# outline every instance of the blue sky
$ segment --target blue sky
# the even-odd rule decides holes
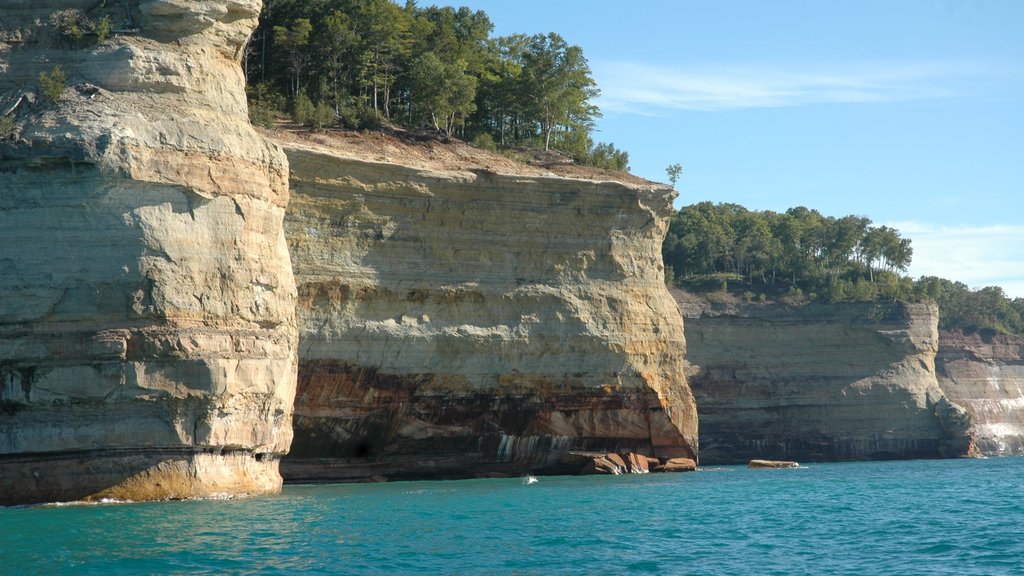
[[[678,205],[708,200],[781,211],[800,204],[834,216],[857,214],[899,229],[912,240],[915,253],[910,275],[939,275],[975,286],[1000,285],[1012,296],[1024,296],[1024,0],[666,0],[627,2],[620,0],[467,0],[442,3],[485,10],[495,25],[495,34],[557,32],[584,50],[601,91],[597,141],[609,141],[630,153],[632,172],[652,180],[666,181],[665,167],[678,161],[683,167]]]

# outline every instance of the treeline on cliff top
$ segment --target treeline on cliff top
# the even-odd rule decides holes
[[[320,128],[334,126],[356,129],[374,129],[390,125],[457,136],[482,148],[525,147],[564,152],[580,163],[615,170],[628,170],[628,154],[611,144],[593,142],[594,119],[601,115],[592,101],[599,93],[581,48],[567,43],[558,33],[491,37],[493,26],[487,14],[464,7],[418,7],[413,0],[401,6],[389,0],[267,0],[258,27],[245,48],[244,63],[253,122],[269,126],[275,114],[288,111],[296,122]]]
[[[860,216],[828,217],[805,207],[792,208],[783,213],[749,210],[738,204],[703,202],[681,208],[673,217],[662,248],[667,282],[692,291],[709,293],[740,292],[746,300],[816,301],[833,302],[897,299],[910,301],[935,300],[940,308],[940,328],[970,331],[988,329],[1024,336],[1024,298],[1009,299],[1001,288],[993,286],[974,290],[962,283],[936,277],[923,277],[915,281],[903,275],[910,264],[913,253],[910,239],[902,238],[898,230],[885,226],[874,226],[870,219]]]

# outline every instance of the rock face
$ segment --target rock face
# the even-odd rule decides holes
[[[935,305],[898,303],[858,304],[812,304],[800,306],[741,304],[720,309],[681,298],[688,346],[689,379],[700,410],[701,463],[744,463],[752,459],[820,461],[953,456],[967,453],[970,444],[965,413],[946,398],[936,383],[934,359],[938,345],[937,312]]]
[[[279,489],[278,460],[290,444],[296,358],[295,290],[281,224],[288,197],[286,157],[249,127],[239,56],[261,8],[260,0],[140,0],[100,3],[89,0],[7,0],[0,15],[0,109],[14,123],[0,138],[0,427],[0,504],[106,497],[144,499],[269,492]],[[107,16],[119,32],[100,44],[97,38],[74,39],[63,33],[56,12],[71,9],[96,22]],[[39,75],[61,67],[67,82],[56,103],[42,97]]]
[[[392,478],[461,477],[485,474],[562,471],[560,454],[573,450],[693,457],[696,451],[696,418],[693,400],[683,376],[684,339],[681,321],[664,286],[659,252],[674,194],[665,188],[540,177],[505,176],[484,172],[440,172],[342,158],[324,149],[292,144],[285,146],[292,171],[292,202],[286,217],[286,230],[297,283],[301,339],[294,447],[281,466],[286,479],[327,481],[363,478],[378,474]]]
[[[971,414],[971,433],[974,437],[976,453],[989,456],[1024,455],[1024,339],[986,331],[968,333],[943,330],[940,334],[940,343],[936,361],[939,386],[952,401],[966,409]]]

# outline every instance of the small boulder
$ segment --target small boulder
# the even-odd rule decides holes
[[[628,472],[634,474],[645,474],[649,472],[648,457],[631,452],[621,455],[628,468]]]
[[[660,471],[667,472],[678,472],[695,471],[697,468],[697,464],[695,460],[688,458],[671,458],[666,461],[664,465],[660,467]]]
[[[586,463],[580,473],[583,474],[611,474],[616,475],[628,472],[628,468],[624,460],[617,454],[609,453],[594,456]]]
[[[790,468],[798,468],[800,463],[793,461],[760,460],[756,459],[750,461],[748,464],[748,468],[753,469],[767,469]]]

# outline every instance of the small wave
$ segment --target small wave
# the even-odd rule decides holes
[[[84,506],[120,505],[123,504],[133,504],[137,502],[128,499],[102,498],[98,500],[83,500],[64,502],[55,502],[40,504],[37,506],[42,507],[61,507]]]

